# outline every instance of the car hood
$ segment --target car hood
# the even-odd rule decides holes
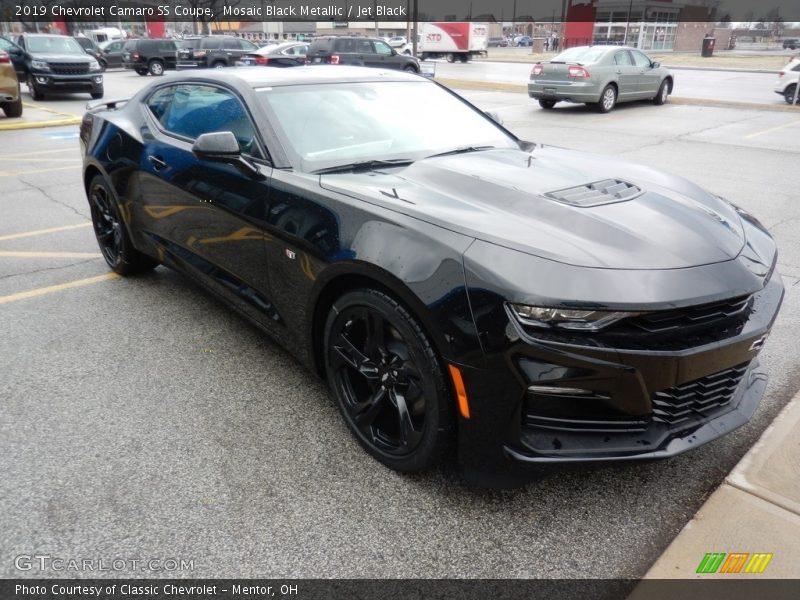
[[[548,259],[583,267],[622,269],[679,269],[735,259],[744,246],[745,237],[740,219],[732,206],[684,179],[651,168],[614,159],[549,146],[537,146],[529,152],[513,149],[500,149],[426,159],[401,169],[394,168],[366,173],[323,174],[319,181],[324,188],[385,206],[463,234]],[[574,206],[547,196],[560,190],[615,178],[640,188],[637,197],[625,201],[609,198],[607,203],[588,207]]]
[[[41,53],[29,53],[31,57],[36,60],[41,60],[54,63],[88,63],[95,59],[94,58],[85,53],[79,54],[63,54]]]

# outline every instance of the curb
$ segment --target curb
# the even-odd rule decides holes
[[[10,123],[0,123],[0,131],[9,130],[17,130],[76,125],[81,123],[82,117],[69,113],[62,112],[36,104],[32,104],[23,102],[23,106],[30,109],[38,110],[63,117],[60,119],[55,119],[40,121],[25,121],[25,117]]]
[[[796,557],[800,551],[800,502],[797,479],[800,451],[797,434],[800,429],[800,391],[783,408],[754,444],[648,570],[645,579],[681,579],[746,578],[753,575],[737,570],[701,570],[700,564],[705,552],[739,553],[746,552],[770,553],[768,577],[774,579],[796,578]]]
[[[782,112],[800,112],[800,104],[793,106],[786,104],[771,104],[748,102],[674,96],[670,96],[669,103],[677,105],[704,106],[722,108],[733,108]],[[434,78],[437,82],[449,87],[474,90],[519,93],[527,93],[527,86],[518,84],[453,79],[445,78]]]

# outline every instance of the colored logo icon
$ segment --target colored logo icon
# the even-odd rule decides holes
[[[697,568],[696,573],[705,574],[713,574],[717,573],[724,574],[746,573],[759,574],[764,572],[773,556],[773,553],[706,553]]]

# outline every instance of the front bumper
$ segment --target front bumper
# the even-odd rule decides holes
[[[31,75],[34,79],[37,86],[41,89],[53,92],[99,92],[103,90],[103,73],[99,71],[84,75],[65,75],[55,74],[48,72],[32,73]]]
[[[537,100],[542,99],[583,103],[599,102],[601,90],[598,85],[592,82],[581,81],[563,82],[565,81],[552,82],[544,80],[531,80],[528,84],[528,91],[529,97]]]
[[[629,344],[611,345],[605,342],[586,344],[576,340],[557,341],[533,337],[510,315],[503,323],[505,342],[502,352],[487,355],[487,368],[461,367],[470,400],[471,420],[460,420],[459,455],[466,478],[476,484],[507,486],[524,481],[524,467],[544,464],[656,459],[675,456],[720,437],[745,424],[753,415],[766,388],[766,376],[756,358],[768,335],[785,293],[780,276],[774,270],[764,288],[753,294],[745,316],[734,324],[697,336],[677,337],[667,344],[636,348]],[[559,394],[563,389],[582,390],[585,394]],[[477,294],[472,295],[473,308],[482,306]]]

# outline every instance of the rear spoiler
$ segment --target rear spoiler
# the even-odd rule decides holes
[[[86,112],[98,112],[101,110],[115,110],[122,105],[126,104],[131,98],[122,98],[120,99],[104,100],[92,101],[87,103],[86,108]]]

